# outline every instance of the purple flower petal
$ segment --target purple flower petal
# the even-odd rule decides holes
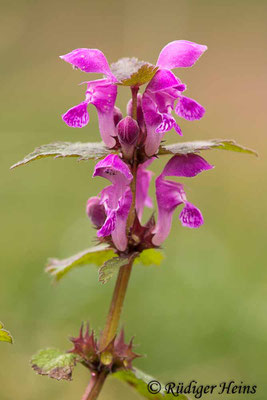
[[[156,133],[155,131],[157,127],[161,124],[162,120],[160,113],[158,113],[156,105],[148,93],[144,92],[142,100],[142,105],[145,122],[146,123],[147,135],[145,143],[145,151],[148,156],[152,156],[156,153],[158,149],[164,133]]]
[[[168,43],[161,51],[157,63],[160,68],[171,69],[182,67],[191,67],[207,49],[207,46],[198,44],[193,42],[182,40],[179,40]]]
[[[97,163],[94,170],[93,177],[98,176],[104,177],[114,184],[119,184],[117,185],[124,186],[129,185],[133,177],[131,172],[128,166],[122,161],[118,155],[114,154],[110,154],[102,160]]]
[[[88,115],[87,107],[88,103],[85,101],[78,105],[73,107],[70,109],[64,114],[62,116],[63,121],[70,127],[81,128],[87,125],[89,121],[89,113]]]
[[[190,120],[197,120],[202,118],[205,112],[205,111],[204,107],[194,100],[186,97],[184,96],[180,96],[180,98],[176,106],[175,111],[177,115],[185,119]]]
[[[157,133],[164,133],[170,130],[176,125],[176,121],[175,120],[170,114],[164,113],[160,115],[162,116],[162,122],[158,125],[155,131]]]
[[[158,218],[156,226],[153,233],[155,234],[152,240],[154,245],[159,246],[168,236],[170,232],[172,222],[173,214],[177,206],[178,206],[186,201],[185,193],[181,184],[163,179],[160,175],[156,180],[156,194],[158,206]]]
[[[204,222],[204,220],[200,210],[192,204],[188,202],[187,202],[185,206],[180,214],[180,220],[183,226],[191,228],[199,228]]]
[[[126,231],[127,221],[128,216],[130,209],[132,201],[132,194],[130,189],[128,188],[125,193],[122,197],[120,201],[118,209],[116,213],[116,218],[115,227],[112,233],[112,238],[113,242],[118,250],[123,251],[125,251],[127,246],[128,240]]]
[[[193,177],[197,175],[203,171],[208,170],[214,168],[204,159],[202,157],[195,154],[188,154],[186,155],[176,155],[171,158],[166,165],[161,175],[164,177],[168,176],[187,177]]]
[[[139,165],[137,172],[136,191],[136,205],[137,215],[140,221],[141,221],[143,212],[145,206],[152,208],[153,206],[152,200],[150,196],[148,195],[149,187],[153,174],[153,172],[146,169],[147,166],[151,164],[152,163],[154,159],[152,158],[150,159],[144,163]]]
[[[97,232],[97,236],[99,237],[103,237],[111,235],[115,228],[116,220],[116,212],[113,210],[111,210],[106,219],[102,227]]]
[[[182,84],[180,80],[170,71],[166,69],[161,69],[156,72],[156,73],[152,79],[149,83],[146,88],[146,90],[150,90],[152,93],[155,92],[161,91],[166,89],[178,86]]]
[[[105,56],[101,51],[97,49],[80,48],[74,50],[67,54],[60,56],[63,60],[71,64],[75,67],[85,72],[90,73],[88,72],[97,73],[102,73],[110,76],[116,79],[111,72],[110,68]]]
[[[104,223],[106,218],[106,216],[104,205],[100,204],[100,198],[95,196],[88,199],[86,210],[88,216],[91,220],[92,224],[99,228],[100,226],[101,228]]]
[[[86,101],[91,104],[95,105],[98,114],[99,126],[100,133],[103,140],[107,147],[112,148],[116,142],[113,137],[116,136],[116,131],[114,119],[114,107],[116,99],[117,93],[117,87],[109,81],[105,79],[93,81],[88,83],[86,94]]]

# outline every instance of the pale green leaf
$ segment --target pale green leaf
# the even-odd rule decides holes
[[[113,257],[105,262],[99,270],[99,281],[103,284],[107,283],[112,277],[119,269],[120,267],[128,264],[129,262],[129,258],[125,257]]]
[[[49,262],[45,270],[50,273],[54,277],[56,281],[60,280],[64,275],[74,268],[82,266],[89,264],[94,264],[100,266],[107,260],[114,256],[114,251],[106,244],[102,244],[85,250],[77,254],[65,259],[49,259]]]
[[[159,155],[168,154],[182,154],[197,153],[203,150],[218,149],[228,150],[238,152],[250,154],[257,156],[257,152],[251,149],[245,147],[238,144],[233,140],[219,139],[214,139],[212,140],[199,141],[187,142],[183,142],[167,145],[162,145],[159,150]]]
[[[42,375],[46,375],[52,378],[59,380],[72,380],[72,371],[76,364],[76,355],[69,353],[63,353],[56,349],[46,349],[39,351],[39,353],[32,357],[31,363],[32,367],[38,374]]]
[[[122,58],[115,63],[111,64],[111,69],[112,73],[116,76],[119,85],[128,86],[139,86],[149,82],[153,77],[158,69],[158,67],[146,62],[138,60],[137,58]]]
[[[6,330],[5,330],[3,325],[0,321],[0,341],[8,342],[9,343],[13,343],[13,339],[10,333]]]
[[[146,249],[148,250],[144,250],[135,260],[136,265],[137,264],[140,263],[146,266],[153,265],[155,265],[159,266],[164,258],[164,257],[163,253],[159,250],[155,249]]]
[[[165,390],[165,386],[156,379],[152,377],[137,369],[131,370],[121,370],[111,375],[114,377],[129,384],[133,388],[141,395],[146,398],[152,400],[169,400],[171,399],[188,400],[190,399],[186,396],[180,393],[178,397],[171,394],[167,394]],[[150,381],[155,383],[151,387],[152,390],[161,390],[157,393],[151,393],[148,389]]]
[[[79,157],[79,161],[80,160],[98,159],[104,157],[110,153],[103,143],[84,143],[78,142],[74,143],[68,142],[56,142],[49,144],[43,145],[37,148],[31,153],[24,158],[23,160],[18,162],[11,167],[11,169],[15,168],[19,166],[24,165],[34,160],[49,157],[53,157],[57,158],[64,157]]]

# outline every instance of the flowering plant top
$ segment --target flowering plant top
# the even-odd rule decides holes
[[[221,149],[253,154],[257,153],[237,144],[233,140],[219,139],[190,142],[181,142],[180,138],[183,134],[180,125],[182,119],[188,121],[200,120],[205,115],[205,108],[197,101],[184,95],[188,87],[172,71],[177,68],[192,67],[208,47],[204,45],[182,40],[174,40],[161,50],[156,65],[133,58],[123,58],[110,65],[104,54],[98,49],[78,48],[60,57],[84,73],[99,73],[104,76],[100,79],[81,82],[86,86],[84,99],[63,114],[62,119],[67,126],[74,128],[84,128],[90,121],[88,109],[90,104],[95,107],[98,115],[99,131],[102,141],[98,143],[79,143],[58,142],[39,147],[11,168],[45,157],[77,157],[81,160],[97,159],[93,174],[94,179],[104,179],[107,185],[87,200],[86,213],[96,231],[98,245],[63,260],[50,259],[46,270],[58,280],[75,268],[88,264],[96,264],[99,268],[99,282],[106,283],[118,270],[118,276],[105,328],[98,341],[87,327],[85,334],[81,328],[79,337],[70,339],[75,347],[66,354],[54,349],[42,351],[32,359],[33,368],[39,373],[58,379],[71,379],[73,369],[78,361],[91,371],[91,380],[82,400],[92,400],[96,398],[107,376],[113,374],[131,384],[148,399],[152,396],[145,390],[147,377],[132,367],[132,362],[137,356],[132,349],[133,343],[125,344],[124,333],[117,334],[121,311],[132,267],[136,263],[159,265],[162,259],[160,248],[169,235],[176,209],[180,208],[179,219],[182,226],[195,229],[203,225],[204,219],[201,211],[193,203],[195,199],[187,197],[183,184],[172,180],[173,177],[189,178],[192,182],[201,172],[209,172],[214,167],[199,154],[202,150]],[[149,191],[154,173],[150,169],[160,156],[170,156],[153,185],[157,204],[157,217],[152,210],[151,216],[144,221],[144,209],[154,207]],[[122,87],[130,87],[131,95],[123,113],[116,105],[117,92]],[[168,131],[174,131],[179,142],[167,146],[162,141]],[[164,391],[156,397],[162,400],[165,395]],[[139,92],[141,85],[145,85],[143,93]]]

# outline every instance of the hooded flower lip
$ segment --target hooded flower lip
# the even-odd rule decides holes
[[[192,66],[208,47],[187,41],[179,40],[168,44],[162,49],[157,62],[159,69],[147,86],[143,98],[142,106],[147,130],[147,137],[145,145],[146,155],[151,156],[156,153],[163,137],[164,133],[174,128],[179,135],[183,135],[181,129],[171,114],[176,100],[178,100],[175,110],[176,115],[188,120],[195,120],[203,117],[205,110],[199,103],[192,99],[185,97],[182,93],[186,90],[186,86],[169,70],[179,67],[188,67]]]
[[[104,54],[98,49],[78,48],[64,55],[60,56],[60,58],[74,66],[74,67],[79,69],[84,72],[91,73],[101,73],[106,75],[112,80],[116,81],[115,77],[112,73],[106,58]]]
[[[177,40],[167,44],[161,51],[158,58],[156,65],[162,68],[171,69],[185,67],[192,67],[202,54],[207,50],[207,46],[184,40]]]
[[[168,237],[171,227],[173,214],[175,210],[179,205],[184,204],[185,206],[180,215],[180,220],[183,226],[191,228],[199,228],[204,222],[202,215],[199,209],[187,201],[186,195],[182,184],[164,179],[166,176],[189,177],[193,177],[206,170],[213,168],[210,164],[201,157],[195,154],[190,154],[181,156],[176,155],[170,159],[163,170],[161,175],[156,180],[156,194],[158,206],[158,220],[155,228],[153,232],[154,234],[152,241],[154,245],[158,246]]]
[[[128,214],[132,203],[132,195],[129,186],[133,178],[128,166],[120,159],[118,155],[110,154],[104,159],[98,162],[95,167],[93,177],[98,176],[108,179],[112,184],[102,190],[100,197],[100,203],[105,207],[106,219],[102,227],[98,231],[98,236],[102,237],[111,235],[115,245],[120,251],[124,251],[127,246],[126,226]]]
[[[122,161],[118,155],[114,154],[110,154],[102,160],[97,163],[92,177],[99,176],[103,177],[107,179],[112,183],[120,186],[124,186],[129,185],[133,177],[132,173],[130,171],[128,166]]]

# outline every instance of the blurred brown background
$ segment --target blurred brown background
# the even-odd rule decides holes
[[[1,1],[0,27],[1,71],[1,225],[0,318],[15,337],[15,345],[0,344],[0,400],[80,399],[89,378],[87,371],[80,366],[75,370],[73,383],[59,382],[35,375],[29,366],[29,359],[39,348],[54,347],[69,349],[68,337],[77,333],[81,321],[89,320],[98,333],[103,326],[114,282],[101,286],[97,281],[97,270],[90,266],[73,271],[55,288],[42,270],[48,256],[64,257],[90,246],[95,233],[85,215],[84,208],[88,197],[97,193],[105,184],[99,179],[92,181],[93,162],[77,163],[74,159],[43,160],[10,172],[8,167],[41,144],[57,141],[95,141],[99,139],[95,109],[90,107],[91,122],[87,128],[75,130],[65,126],[60,117],[63,112],[83,99],[85,89],[76,84],[89,78],[62,61],[57,57],[78,47],[100,48],[111,63],[124,56],[134,56],[155,63],[159,52],[167,42],[177,39],[185,39],[208,45],[209,50],[193,68],[176,71],[177,75],[188,84],[188,94],[207,108],[206,118],[197,122],[181,121],[185,141],[212,138],[232,138],[259,151],[260,158],[221,151],[206,152],[205,157],[217,168],[185,183],[188,196],[203,212],[206,224],[199,230],[192,231],[181,227],[176,214],[171,235],[165,245],[166,259],[160,267],[136,267],[129,287],[122,321],[128,338],[134,334],[138,352],[147,356],[137,360],[136,365],[164,381],[186,382],[193,379],[201,383],[213,384],[232,379],[259,386],[253,399],[266,399],[267,314],[266,231],[266,207],[267,199],[266,176],[266,98],[267,86],[266,21],[267,5],[265,1],[204,0],[134,1],[49,1]],[[99,399],[137,399],[140,397],[120,383],[110,379]],[[129,96],[128,88],[120,88],[117,104],[123,108]],[[166,134],[167,141],[177,140],[174,132]],[[162,159],[153,169],[159,172],[163,165]]]

